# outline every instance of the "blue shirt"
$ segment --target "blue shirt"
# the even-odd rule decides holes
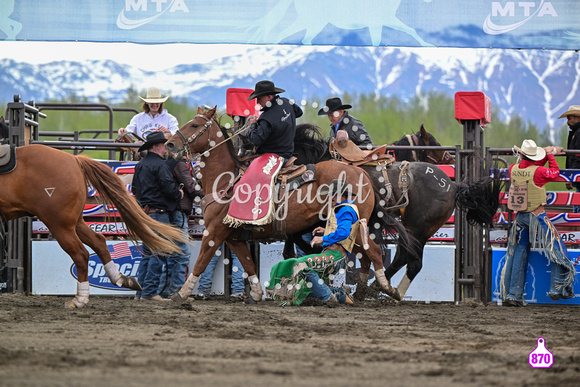
[[[346,239],[350,235],[352,227],[357,221],[358,217],[355,211],[352,207],[348,206],[342,206],[342,207],[334,209],[337,222],[337,228],[334,232],[324,236],[323,239],[323,249],[331,245]],[[354,201],[347,200],[342,202],[337,204],[337,205],[345,203],[354,204]]]

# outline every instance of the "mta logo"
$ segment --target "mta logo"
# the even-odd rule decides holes
[[[488,34],[495,35],[506,33],[516,29],[535,17],[540,18],[549,16],[554,17],[558,17],[558,13],[551,2],[542,0],[539,3],[531,1],[521,2],[510,1],[506,2],[491,2],[491,12],[487,17],[483,25],[483,31]],[[492,21],[492,17],[496,21],[501,20],[502,24],[497,24]],[[503,24],[506,22],[510,24]]]
[[[189,10],[184,0],[125,0],[125,6],[118,15],[117,22],[117,26],[118,28],[127,30],[137,28],[155,20],[167,12],[173,13],[180,12],[189,13]]]

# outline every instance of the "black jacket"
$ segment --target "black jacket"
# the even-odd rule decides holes
[[[183,160],[177,160],[174,158],[170,158],[166,161],[169,167],[177,184],[183,184],[184,197],[179,202],[181,210],[188,215],[191,215],[194,200],[196,196],[203,197],[203,189],[196,190],[195,186],[197,184],[186,164]]]
[[[294,151],[294,139],[296,131],[296,118],[302,116],[303,112],[301,108],[296,104],[290,104],[289,99],[277,96],[271,101],[273,105],[262,109],[262,113],[256,123],[252,125],[249,137],[250,141],[257,147],[257,154],[273,153],[285,158],[290,158]]]
[[[370,149],[373,145],[372,140],[370,136],[366,130],[363,123],[354,116],[350,116],[346,110],[342,119],[338,125],[338,130],[344,130],[348,133],[349,139],[362,149]],[[331,140],[335,138],[337,130],[331,123],[330,138]]]
[[[141,206],[147,205],[152,209],[158,209],[172,211],[178,209],[178,204],[181,197],[181,193],[174,179],[171,171],[165,160],[153,152],[149,152],[136,166],[131,189],[137,200]]]

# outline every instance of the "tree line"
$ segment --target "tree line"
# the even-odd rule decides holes
[[[404,101],[395,96],[389,97],[372,94],[345,94],[341,97],[344,103],[352,104],[351,114],[360,119],[371,136],[375,145],[388,144],[395,142],[405,135],[417,132],[421,124],[444,146],[463,145],[462,127],[455,119],[454,99],[441,93],[432,92],[426,95],[416,96],[411,101]],[[492,107],[492,121],[484,130],[485,147],[506,148],[521,144],[522,140],[528,138],[534,139],[540,145],[557,145],[565,147],[568,129],[566,125],[562,126],[558,144],[550,144],[546,128],[539,128],[534,124],[518,115],[512,116],[508,122],[498,120],[500,110]],[[42,120],[40,124],[41,131],[56,131],[69,132],[98,129],[109,130],[109,113],[90,111],[54,111],[46,110],[47,118]],[[178,119],[181,126],[197,114],[197,105],[190,104],[187,99],[174,97],[165,102],[165,108]],[[317,112],[322,106],[308,104],[303,106],[304,116],[297,121],[301,123],[308,122],[318,125],[325,136],[329,134],[329,122],[326,116],[318,116]],[[112,104],[101,97],[98,102],[115,107],[133,108],[140,111],[141,101],[138,95],[145,95],[147,91],[130,88],[127,92],[123,102],[119,104]],[[114,112],[113,127],[115,135],[118,128],[127,126],[134,112]],[[55,100],[46,102],[71,103],[89,103],[88,99],[71,94],[66,100]],[[233,120],[225,114],[225,108],[217,107],[221,125],[233,124]],[[92,152],[88,155],[96,158],[106,158],[107,152]],[[81,138],[91,138],[93,134],[85,134]],[[102,134],[97,138],[108,138],[107,134]]]

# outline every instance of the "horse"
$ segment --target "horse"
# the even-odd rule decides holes
[[[403,207],[395,205],[400,202],[404,192],[399,184],[392,184],[392,197],[387,196],[386,182],[381,169],[373,166],[363,166],[362,169],[366,171],[376,185],[382,186],[379,192],[387,207],[391,206],[390,214],[399,217],[410,238],[419,244],[410,249],[405,244],[399,244],[394,258],[384,272],[390,284],[390,280],[406,264],[406,272],[398,286],[388,295],[398,300],[402,300],[412,281],[421,270],[424,247],[427,242],[452,215],[454,207],[466,211],[467,221],[472,224],[484,225],[492,225],[494,216],[499,205],[499,195],[502,184],[487,177],[472,183],[454,182],[439,168],[435,165],[421,161],[409,163],[398,161],[386,166],[389,182],[398,182],[404,169],[409,182],[407,191],[408,203]],[[328,141],[323,138],[318,127],[310,124],[298,125],[295,140],[295,155],[300,163],[309,164],[331,159],[328,149]],[[313,251],[301,238],[302,232],[292,236],[291,242],[296,241],[298,246],[307,254]],[[361,273],[368,273],[370,264],[361,259]],[[428,157],[428,161],[434,161],[438,158]],[[362,282],[366,285],[365,276],[361,276]]]
[[[261,301],[263,293],[249,249],[244,236],[247,230],[224,223],[230,204],[229,200],[233,187],[237,168],[244,168],[225,129],[221,127],[215,119],[216,107],[205,111],[199,108],[195,117],[180,128],[165,144],[168,151],[176,156],[198,154],[202,186],[206,195],[202,201],[204,225],[206,229],[202,238],[199,255],[191,273],[182,288],[170,297],[176,302],[183,302],[192,292],[199,278],[212,258],[216,250],[224,241],[239,259],[248,278],[250,289],[247,302],[251,303]],[[370,180],[367,174],[359,168],[341,163],[334,159],[316,164],[315,169],[316,179],[292,191],[287,192],[281,207],[287,210],[288,217],[281,215],[277,218],[284,220],[286,233],[296,233],[318,222],[321,215],[326,215],[325,209],[329,209],[329,196],[321,193],[320,188],[328,187],[334,178],[341,176],[354,187],[358,187],[356,201],[360,216],[379,229],[386,227],[396,232],[400,232],[400,243],[410,243],[405,230],[392,216],[381,210]],[[374,265],[377,281],[383,291],[392,292],[391,287],[384,277],[381,248],[372,238],[366,242],[359,233],[353,253],[359,257],[365,256]],[[278,240],[273,224],[269,223],[251,230],[251,240]],[[374,237],[380,244],[382,234],[378,233]]]
[[[76,266],[78,274],[77,291],[74,299],[65,303],[66,308],[82,308],[89,302],[88,266],[89,262],[89,254],[83,243],[92,248],[100,259],[111,282],[118,286],[134,290],[142,290],[136,278],[121,274],[111,258],[104,236],[93,231],[83,220],[83,209],[88,197],[88,183],[98,192],[100,200],[107,206],[114,205],[128,229],[130,238],[135,242],[139,239],[155,253],[164,254],[180,253],[181,249],[176,245],[177,241],[186,242],[180,230],[153,220],[145,214],[136,201],[128,192],[123,182],[110,168],[102,163],[81,155],[74,155],[39,144],[15,147],[16,166],[12,171],[0,174],[0,216],[5,220],[11,220],[26,216],[35,216],[46,225],[63,250],[70,256]]]

